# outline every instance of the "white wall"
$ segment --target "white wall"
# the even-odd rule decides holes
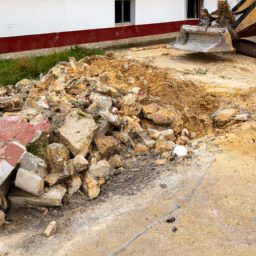
[[[0,0],[0,37],[7,37],[25,35],[50,33],[57,32],[92,29],[114,27],[114,0]]]
[[[204,4],[203,8],[208,10],[209,12],[210,13],[211,13],[217,10],[218,8],[218,0],[204,0]]]
[[[136,25],[144,24],[157,23],[166,22],[177,21],[186,19],[185,16],[185,1],[187,0],[136,0],[135,11],[136,21]]]

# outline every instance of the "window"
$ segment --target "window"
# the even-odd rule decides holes
[[[198,18],[198,0],[187,0],[187,18],[189,19]]]
[[[120,23],[131,22],[131,5],[130,1],[124,0],[120,0],[122,1],[115,1],[115,23]]]

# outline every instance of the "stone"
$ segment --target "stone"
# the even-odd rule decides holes
[[[57,172],[59,173],[52,173],[48,175],[44,178],[44,181],[46,185],[51,187],[55,185],[56,184],[61,183],[65,181],[69,178],[70,178],[70,175],[66,174],[62,172]]]
[[[106,157],[111,155],[118,154],[120,150],[118,144],[117,140],[112,136],[105,136],[95,140],[95,143],[99,151],[103,157]]]
[[[111,167],[107,161],[106,160],[102,160],[96,163],[96,164],[91,166],[89,169],[90,173],[92,173],[92,174],[96,176],[94,177],[100,178],[109,179],[111,172]]]
[[[0,210],[0,229],[5,223],[5,213],[4,212]]]
[[[122,112],[124,115],[133,116],[138,116],[141,112],[142,108],[142,104],[141,106],[138,102],[136,102],[132,105],[124,106],[122,110]]]
[[[157,142],[172,141],[174,141],[176,138],[172,129],[168,129],[168,130],[161,131],[161,133],[158,139],[157,138]]]
[[[45,228],[44,234],[46,237],[50,237],[52,235],[56,233],[57,229],[57,225],[56,221],[54,221],[50,222],[50,223],[46,229]]]
[[[48,207],[61,206],[62,204],[62,200],[67,190],[66,188],[60,185],[56,185],[48,189],[47,192],[43,193],[40,197],[32,196],[29,194],[20,190],[14,189],[16,190],[12,190],[9,196],[10,203],[15,206],[22,207],[27,207],[28,205],[33,206],[39,206]]]
[[[183,141],[185,144],[189,143],[189,138],[185,136],[180,136],[179,139]]]
[[[27,79],[24,79],[16,83],[15,87],[18,93],[26,94],[29,93],[30,90],[35,86],[35,82],[33,81],[31,81]]]
[[[72,179],[67,182],[68,193],[69,197],[70,197],[78,191],[82,185],[82,182],[80,177],[78,176],[74,176],[76,177],[72,177]]]
[[[135,147],[135,152],[139,154],[147,154],[149,151],[149,149],[146,145],[142,144],[137,144]]]
[[[144,140],[144,144],[150,149],[154,148],[156,144],[156,141],[152,140]]]
[[[128,93],[127,95],[122,98],[122,103],[125,105],[132,105],[137,101],[138,97],[138,95],[133,93]]]
[[[119,168],[120,167],[124,165],[122,164],[124,164],[120,155],[116,155],[112,157],[108,160],[108,161],[111,167],[115,168]]]
[[[68,161],[70,157],[70,153],[69,151],[63,144],[59,143],[54,143],[49,145],[48,145],[47,149],[48,155],[48,163],[50,168],[50,172],[52,173],[61,172],[63,171],[67,161]]]
[[[42,178],[35,174],[31,173],[31,172],[21,168],[19,168],[16,176],[15,183],[15,187],[16,187],[32,195],[37,196],[41,196],[44,190],[44,181]]]
[[[148,116],[152,114],[157,112],[159,109],[159,108],[156,103],[152,103],[152,104],[145,106],[143,106],[143,114],[147,119],[148,117]]]
[[[88,169],[89,163],[82,155],[78,155],[74,158],[73,163],[73,164],[75,168],[76,172],[82,172]]]
[[[36,156],[35,156],[28,152],[25,152],[22,156],[20,160],[19,159],[20,168],[24,169],[42,178],[46,177],[48,174],[48,169],[46,164],[44,160]]]
[[[98,113],[102,118],[106,120],[110,123],[115,124],[118,122],[119,118],[117,114],[112,113],[108,111],[100,110]]]
[[[0,97],[0,110],[7,112],[16,111],[21,110],[24,104],[22,95],[16,95],[14,96]]]
[[[114,138],[118,140],[126,145],[127,145],[130,140],[130,138],[128,134],[123,132],[113,132],[112,134]]]
[[[149,135],[152,139],[157,140],[158,140],[159,136],[160,138],[161,132],[153,129],[147,128]]]
[[[170,152],[165,152],[161,155],[162,159],[166,159],[170,161],[170,160],[172,157],[172,153]]]
[[[195,138],[197,134],[194,132],[190,132],[189,137],[190,139],[194,139]]]
[[[88,154],[90,145],[94,138],[96,130],[97,130],[97,126],[95,122],[92,118],[79,117],[76,113],[72,113],[66,117],[65,123],[62,127],[58,129],[58,133],[60,138],[60,141],[71,151],[74,156],[80,155],[85,156]]]
[[[157,159],[155,163],[157,165],[165,165],[169,163],[168,159]]]
[[[100,193],[100,188],[103,183],[104,185],[104,181],[103,179],[99,180],[95,175],[89,172],[87,172],[85,177],[83,185],[85,191],[88,195],[91,200],[95,199]]]
[[[63,174],[69,176],[71,176],[75,174],[76,173],[75,168],[73,163],[74,159],[69,159],[71,160],[68,160],[64,168]]]
[[[86,112],[90,114],[98,114],[100,110],[105,111],[110,111],[110,110],[112,106],[112,102],[111,98],[108,97],[100,94],[98,93],[92,93],[90,96],[90,100],[94,101],[93,102],[89,107],[90,108],[87,108]]]
[[[96,91],[102,94],[106,94],[108,96],[115,97],[119,97],[120,95],[120,93],[118,93],[117,89],[109,85],[103,84],[101,84],[96,87]]]
[[[109,122],[105,119],[101,118],[98,122],[97,124],[98,126],[97,131],[96,129],[95,139],[97,139],[101,137],[105,136],[105,135],[107,132],[110,126],[109,127]]]
[[[220,111],[214,118],[215,125],[218,127],[221,127],[225,125],[226,124],[231,121],[233,115],[234,116],[237,112],[237,110],[235,109],[227,109]]]
[[[176,146],[173,152],[173,155],[176,155],[180,157],[185,156],[187,156],[188,152],[188,150],[183,146]]]
[[[175,145],[175,143],[171,141],[167,142],[161,142],[157,143],[154,151],[161,154],[167,151],[170,151],[174,149]]]
[[[174,122],[175,118],[174,114],[168,110],[162,109],[157,112],[150,115],[148,115],[148,118],[152,120],[155,124],[160,125],[165,125],[172,124]]]

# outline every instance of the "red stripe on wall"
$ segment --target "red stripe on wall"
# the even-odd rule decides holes
[[[88,30],[67,32],[53,33],[47,34],[31,35],[12,37],[0,38],[0,54],[7,53],[18,52],[23,51],[58,47],[91,43],[95,43],[99,42],[108,41],[131,38],[146,36],[163,34],[167,33],[178,32],[181,26],[185,24],[192,25],[198,25],[200,21],[196,20],[189,20],[185,21],[181,21],[164,23],[141,25],[136,25],[120,27],[101,29]]]

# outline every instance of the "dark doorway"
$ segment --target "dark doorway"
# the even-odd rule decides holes
[[[115,23],[121,23],[130,22],[131,20],[131,6],[130,1],[127,1],[121,0],[119,1],[115,1]]]
[[[200,17],[198,15],[198,0],[187,0],[187,18],[190,19],[196,18]]]

